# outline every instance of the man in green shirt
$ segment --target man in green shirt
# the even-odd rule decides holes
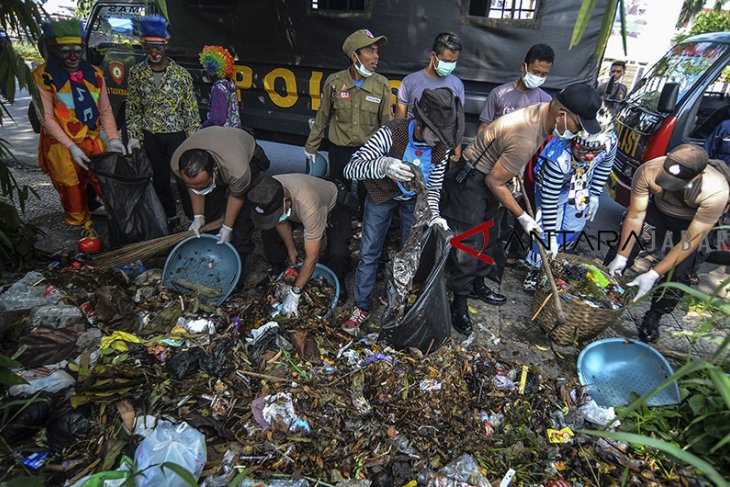
[[[305,147],[306,157],[313,163],[323,138],[325,129],[329,127],[328,137],[331,144],[329,151],[329,176],[340,181],[349,187],[350,182],[343,177],[343,170],[353,154],[382,126],[393,119],[390,84],[387,78],[376,73],[379,57],[379,48],[387,44],[387,38],[383,36],[374,36],[368,29],[361,29],[350,35],[343,43],[343,51],[351,64],[347,69],[334,73],[325,80],[321,97],[321,103]],[[364,198],[364,190],[359,190]]]

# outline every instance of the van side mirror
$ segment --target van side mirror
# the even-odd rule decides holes
[[[657,107],[657,111],[661,113],[670,113],[674,111],[677,102],[679,91],[679,83],[665,83],[665,84],[661,92]]]

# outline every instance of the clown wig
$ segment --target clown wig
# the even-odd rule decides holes
[[[140,17],[137,24],[138,32],[144,43],[155,44],[166,44],[169,37],[167,30],[168,23],[164,17],[157,15],[149,15]]]
[[[76,19],[63,19],[59,20],[55,20],[43,23],[42,28],[44,36],[49,43],[53,45],[72,44],[82,44],[82,40],[84,36],[82,25],[80,21]]]
[[[213,76],[219,78],[232,78],[234,71],[234,61],[229,51],[221,46],[205,46],[199,56],[200,62],[204,70],[209,76]]]

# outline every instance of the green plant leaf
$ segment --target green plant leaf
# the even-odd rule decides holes
[[[646,446],[659,450],[675,458],[681,462],[692,466],[696,468],[706,476],[718,487],[727,487],[728,483],[718,471],[710,464],[704,460],[667,442],[645,436],[632,433],[587,430],[577,430],[579,433],[602,437],[604,438]]]
[[[687,402],[694,415],[699,415],[705,407],[706,402],[705,397],[699,394],[695,394],[688,399]]]
[[[7,385],[18,385],[27,384],[27,382],[21,377],[13,372],[9,370],[4,368],[0,368],[0,384]]]
[[[730,443],[730,433],[729,433],[717,444],[712,448],[709,451],[711,454],[714,453],[721,448],[727,444]]]
[[[581,6],[579,10],[576,22],[573,31],[569,48],[570,49],[578,45],[584,34],[590,21],[590,19],[597,4],[597,0],[582,0]]]
[[[0,487],[44,487],[44,480],[42,477],[32,476],[24,476],[22,477],[17,477],[7,481],[0,482]]]
[[[238,487],[240,483],[244,480],[245,480],[248,475],[250,469],[246,468],[232,479],[228,484],[228,487]]]
[[[185,481],[189,486],[194,487],[198,487],[198,484],[195,478],[188,470],[181,466],[175,463],[169,462],[165,462],[159,465],[162,470],[164,475],[165,473],[164,469],[168,469],[171,470]]]
[[[13,368],[20,368],[24,367],[20,363],[13,359],[5,355],[1,354],[0,355],[0,367]]]
[[[724,401],[727,409],[730,410],[730,378],[721,370],[717,368],[713,367],[709,372],[710,377],[714,384],[716,389]]]

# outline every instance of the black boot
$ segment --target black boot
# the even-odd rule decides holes
[[[644,316],[641,324],[637,326],[638,334],[641,341],[648,342],[654,342],[660,337],[659,330],[660,322],[662,314],[656,311],[650,309]]]
[[[459,332],[466,335],[470,335],[473,331],[472,324],[468,311],[467,296],[463,295],[455,295],[451,305],[452,317],[452,326]]]
[[[492,291],[484,282],[483,278],[477,278],[474,282],[473,290],[470,292],[469,297],[482,300],[487,304],[498,306],[505,304],[506,300],[506,296]]]

